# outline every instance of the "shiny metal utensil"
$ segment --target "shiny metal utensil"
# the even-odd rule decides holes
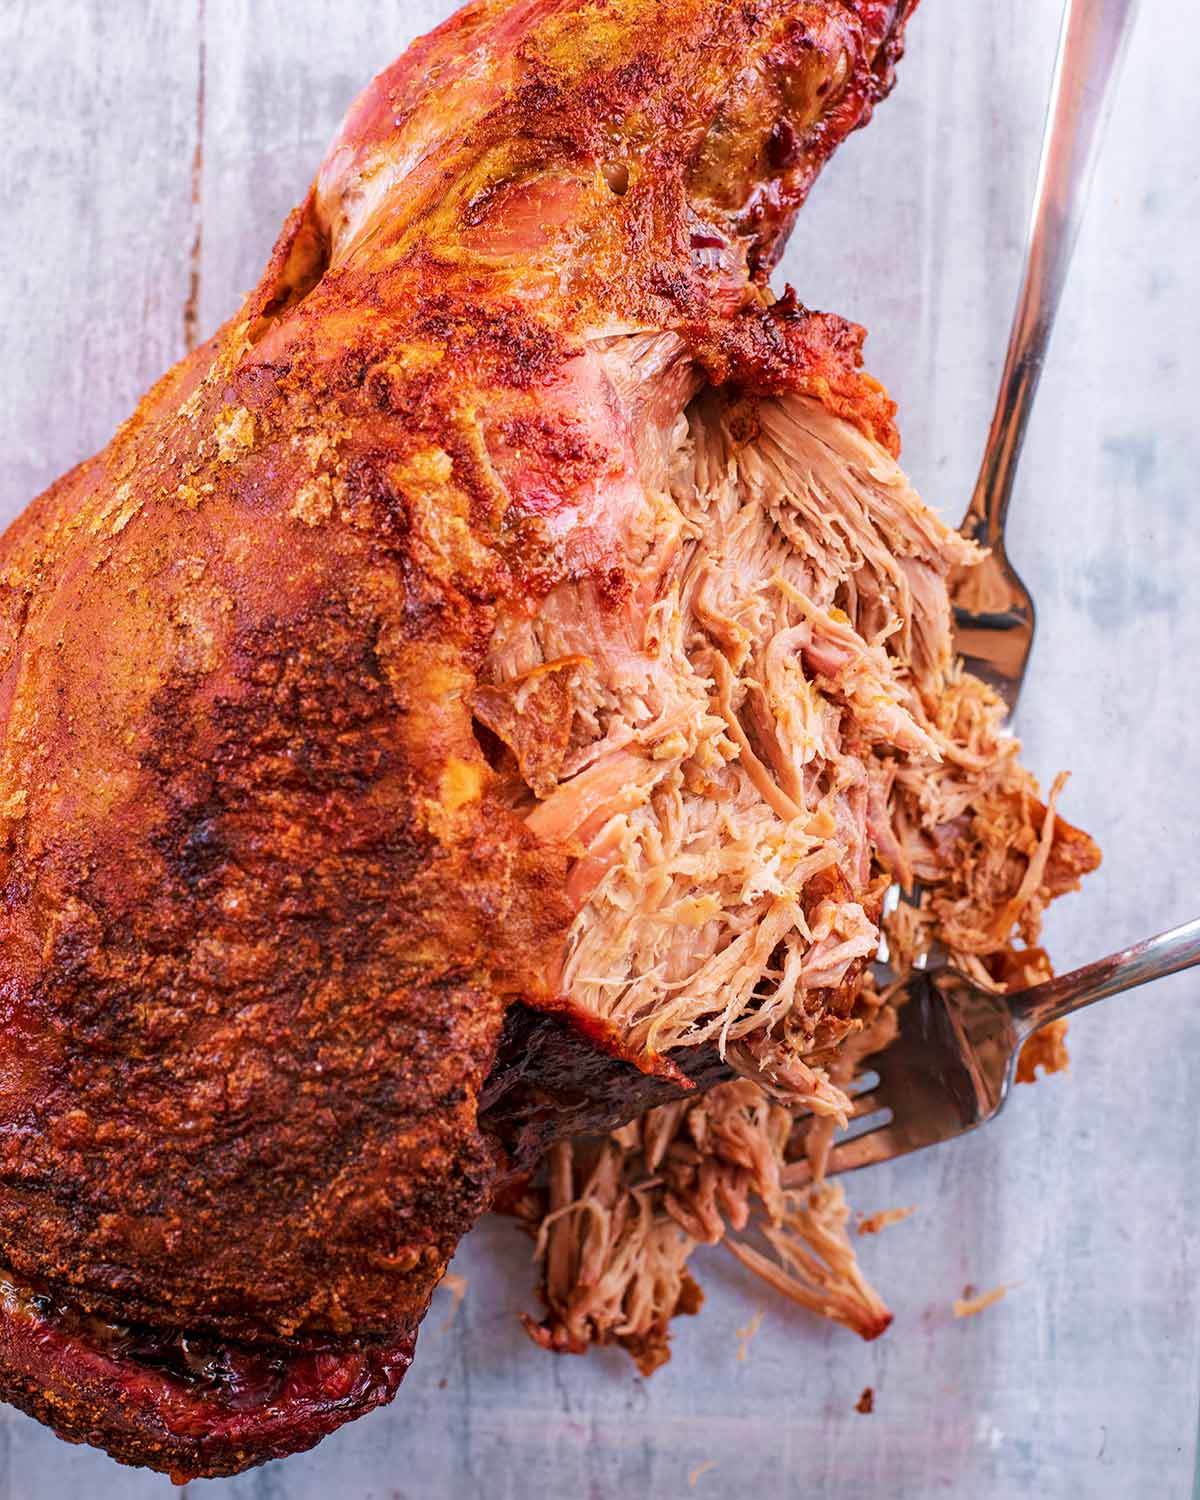
[[[1023,441],[1089,191],[1116,76],[1139,0],[1066,0],[1021,288],[996,407],[978,480],[961,531],[990,550],[985,562],[952,580],[956,649],[970,671],[992,685],[1012,711],[1018,698],[1033,641],[1036,616],[1032,597],[1006,555],[1005,526]],[[1021,1046],[1037,1029],[1098,1000],[1200,962],[1199,920],[1039,987],[1009,996],[987,992],[948,966],[919,970],[907,978],[895,1041],[865,1064],[864,1087],[854,1100],[852,1132],[831,1148],[825,1169],[830,1175],[874,1164],[955,1137],[995,1117],[1008,1095]],[[808,1162],[799,1160],[786,1170],[792,1185],[808,1180]]]
[[[1113,86],[1138,0],[1066,0],[1023,276],[998,399],[977,484],[961,530],[991,552],[981,566],[968,570],[953,581],[956,648],[969,670],[992,685],[1013,711],[1019,694],[1035,631],[1033,598],[1008,559],[1005,544],[1005,523],[1024,437],[1092,179],[1100,141],[1113,98]]]
[[[1039,1029],[1098,1001],[1200,964],[1200,919],[1048,982],[1008,996],[987,992],[950,967],[914,973],[904,985],[906,996],[898,1011],[899,1033],[887,1047],[863,1064],[879,1080],[854,1098],[852,1138],[839,1140],[830,1150],[826,1172],[831,1175],[882,1162],[953,1138],[994,1119],[1007,1099],[1021,1046]],[[808,1162],[797,1162],[784,1171],[789,1186],[809,1180]]]

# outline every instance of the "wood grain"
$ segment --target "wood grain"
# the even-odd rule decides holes
[[[553,1361],[527,1344],[514,1314],[529,1303],[529,1245],[504,1221],[486,1222],[458,1257],[470,1289],[451,1327],[440,1299],[424,1331],[414,1372],[394,1407],[338,1434],[312,1455],[188,1493],[269,1500],[570,1496],[743,1497],[1100,1500],[1191,1494],[1200,1383],[1199,981],[1186,975],[1084,1017],[1074,1026],[1074,1076],[1020,1092],[1004,1120],[978,1137],[862,1178],[851,1189],[863,1212],[916,1202],[913,1219],[864,1244],[864,1257],[898,1313],[894,1330],[872,1347],[776,1305],[716,1253],[700,1264],[710,1305],[678,1332],[674,1363],[646,1383],[617,1355]],[[450,4],[354,0],[9,0],[0,10],[0,186],[7,254],[0,290],[5,441],[0,452],[0,503],[5,520],[68,465],[102,444],[148,383],[184,348],[189,304],[202,334],[236,307],[353,93]],[[1200,455],[1192,367],[1200,335],[1197,45],[1170,0],[1146,0],[1036,416],[1017,497],[1013,551],[1038,600],[1042,628],[1020,726],[1039,773],[1074,768],[1065,810],[1106,846],[1106,868],[1052,918],[1058,959],[1073,963],[1195,914],[1200,894],[1200,711],[1192,679],[1200,654],[1200,531],[1191,520]],[[805,302],[850,314],[872,328],[868,359],[899,399],[907,465],[927,497],[954,515],[969,495],[1003,355],[1051,68],[1058,7],[1043,0],[998,6],[924,0],[896,95],[819,184],[783,270]],[[161,1479],[122,1471],[8,1411],[0,1424],[0,1500],[126,1500],[165,1493]],[[1020,1286],[977,1320],[953,1320],[954,1297],[1010,1280]],[[740,1364],[735,1331],[762,1305],[767,1316]],[[853,1410],[864,1385],[876,1389],[874,1415]]]

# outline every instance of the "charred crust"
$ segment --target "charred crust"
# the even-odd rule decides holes
[[[532,1168],[555,1139],[582,1134],[601,1134],[658,1105],[698,1094],[734,1076],[731,1067],[710,1047],[683,1049],[673,1056],[678,1066],[672,1074],[647,1072],[599,1041],[569,1015],[540,1013],[518,1004],[507,1012],[494,1064],[480,1094],[480,1125],[498,1141],[506,1164],[502,1181],[507,1182]]]

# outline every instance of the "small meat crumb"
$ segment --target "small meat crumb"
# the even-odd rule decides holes
[[[861,1414],[871,1414],[874,1409],[874,1390],[869,1386],[864,1389],[855,1405],[855,1410]]]
[[[717,1466],[715,1460],[707,1460],[694,1468],[690,1473],[688,1479],[688,1485],[690,1489],[695,1489],[700,1478]]]
[[[298,490],[289,511],[291,517],[311,527],[318,526],[332,515],[334,504],[334,484],[329,475],[319,475],[306,481]]]
[[[982,1294],[974,1294],[974,1288],[968,1286],[964,1288],[963,1296],[954,1302],[953,1310],[955,1318],[962,1318],[976,1315],[1002,1300],[1016,1284],[1012,1283],[1002,1285]]]
[[[861,1218],[857,1226],[857,1233],[861,1236],[878,1234],[884,1229],[904,1220],[916,1211],[915,1206],[896,1208],[878,1212],[872,1215]]]
[[[1015,1082],[1029,1084],[1037,1081],[1039,1068],[1047,1075],[1069,1071],[1069,1056],[1066,1044],[1068,1025],[1067,1020],[1061,1020],[1049,1024],[1037,1032],[1023,1045],[1019,1056]]]
[[[13,792],[0,806],[0,818],[16,821],[22,820],[26,816],[28,796],[27,789],[21,788]]]
[[[737,1329],[736,1333],[739,1343],[736,1357],[739,1362],[745,1362],[748,1356],[748,1347],[750,1341],[758,1331],[763,1321],[765,1313],[765,1309],[759,1309],[746,1327]]]
[[[256,435],[256,424],[254,415],[245,407],[232,408],[227,406],[222,412],[214,425],[214,435],[219,459],[225,462],[234,462],[245,452],[253,447]]]
[[[446,1331],[453,1325],[468,1288],[468,1278],[455,1273],[446,1272],[442,1278],[440,1286],[451,1294],[453,1301],[448,1315],[440,1331]]]

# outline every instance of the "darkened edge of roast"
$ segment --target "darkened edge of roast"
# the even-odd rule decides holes
[[[66,1441],[95,1444],[123,1463],[153,1468],[179,1479],[229,1476],[272,1459],[310,1448],[340,1425],[392,1399],[411,1363],[416,1336],[415,1329],[388,1339],[350,1340],[323,1349],[257,1350],[213,1340],[200,1342],[88,1319],[50,1297],[21,1287],[4,1275],[0,1280],[0,1376],[4,1399],[47,1425]],[[188,1371],[177,1356],[189,1343],[198,1350],[201,1365],[209,1357],[234,1374],[226,1379]]]
[[[648,1073],[605,1049],[562,1014],[540,1012],[518,1003],[507,1011],[495,1061],[480,1095],[479,1125],[499,1142],[515,1175],[531,1170],[553,1141],[577,1135],[602,1133],[620,1126],[656,1106],[698,1094],[735,1075],[713,1046],[681,1048],[670,1054],[675,1074]]]
[[[69,1441],[99,1446],[120,1462],[150,1467],[180,1479],[229,1476],[273,1459],[310,1448],[333,1429],[393,1399],[413,1357],[415,1329],[389,1338],[289,1344],[274,1339],[246,1346],[226,1339],[112,1323],[80,1311],[51,1288],[24,1286],[0,1267],[0,1383],[4,1398]],[[479,1126],[497,1142],[498,1183],[532,1169],[552,1142],[570,1135],[605,1133],[657,1105],[700,1092],[733,1075],[714,1048],[684,1049],[672,1056],[677,1075],[647,1073],[606,1049],[566,1015],[544,1013],[516,1003],[507,1014],[497,1056],[480,1098]]]

